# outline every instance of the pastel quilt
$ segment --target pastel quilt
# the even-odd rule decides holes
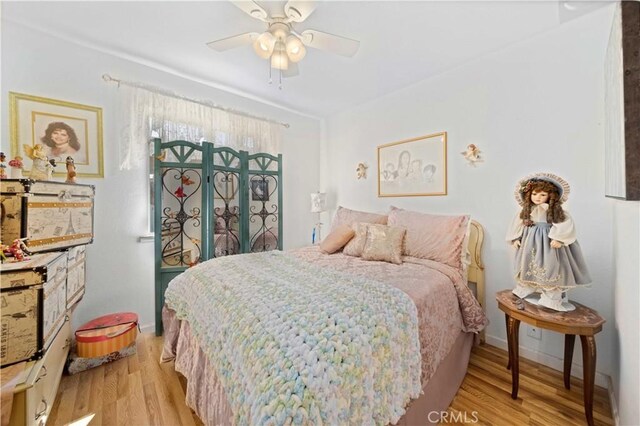
[[[421,393],[421,360],[416,306],[406,293],[392,286],[367,278],[316,266],[287,253],[272,251],[261,253],[223,257],[197,265],[174,279],[169,285],[165,297],[167,305],[176,312],[177,318],[187,321],[217,372],[234,415],[234,423],[240,425],[362,424],[366,425],[396,423],[404,413],[406,404]]]

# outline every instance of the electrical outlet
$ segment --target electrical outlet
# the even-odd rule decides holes
[[[528,336],[535,339],[540,340],[542,339],[541,331],[542,330],[536,327],[528,326],[527,327],[527,336]]]

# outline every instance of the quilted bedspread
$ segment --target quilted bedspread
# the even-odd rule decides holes
[[[421,390],[421,359],[416,305],[406,293],[388,284],[312,264],[286,252],[269,252],[223,257],[195,266],[174,279],[165,293],[166,305],[174,310],[179,319],[188,321],[202,348],[215,368],[235,417],[234,424],[394,424],[402,415],[409,400],[418,397]]]

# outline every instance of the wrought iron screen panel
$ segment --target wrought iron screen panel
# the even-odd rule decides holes
[[[278,249],[282,249],[282,157],[262,153],[251,155],[244,151],[236,151],[226,147],[214,148],[212,144],[206,143],[200,145],[184,141],[163,142],[159,139],[154,139],[154,213],[156,292],[156,334],[162,334],[162,311],[166,287],[171,279],[196,263],[220,256]]]
[[[278,249],[282,249],[282,214],[281,201],[282,197],[281,164],[281,155],[277,157],[261,153],[248,156],[249,222],[249,252],[260,252]]]
[[[212,253],[213,257],[217,257],[242,253],[246,251],[243,242],[241,223],[245,216],[241,213],[245,203],[241,189],[244,185],[243,166],[246,161],[246,152],[237,152],[228,148],[214,148],[212,153],[213,159],[211,186],[213,213],[213,225],[211,232]]]
[[[200,146],[186,142],[173,142],[165,146],[164,154],[160,154],[162,161],[157,182],[160,192],[155,210],[157,227],[156,231],[161,235],[160,242],[160,254],[161,268],[187,267],[197,263],[202,260],[202,234],[203,230],[202,215],[202,189],[203,185],[202,150]]]

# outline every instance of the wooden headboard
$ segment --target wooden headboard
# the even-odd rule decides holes
[[[485,284],[484,265],[482,259],[482,248],[484,237],[483,227],[476,221],[472,219],[470,226],[470,232],[468,244],[468,248],[471,256],[471,262],[468,268],[468,284],[475,283],[475,294],[478,301],[486,313],[485,298]],[[480,339],[484,342],[484,331],[482,331]]]

